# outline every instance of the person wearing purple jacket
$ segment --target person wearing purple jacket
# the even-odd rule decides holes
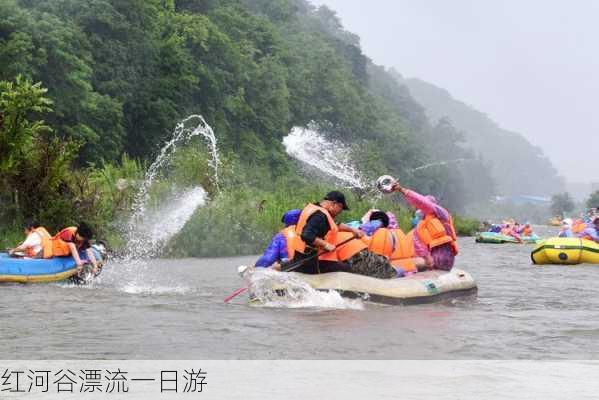
[[[256,261],[255,265],[256,267],[267,268],[272,266],[276,269],[282,263],[289,261],[289,257],[287,243],[287,239],[283,231],[281,231],[274,236],[261,257]],[[296,225],[299,219],[302,210],[298,209],[293,209],[284,213],[282,220],[286,228]]]
[[[403,194],[405,199],[410,205],[419,210],[424,214],[424,218],[414,230],[413,241],[416,256],[424,258],[429,268],[439,269],[448,271],[452,269],[454,264],[457,247],[455,243],[455,232],[450,213],[444,208],[440,206],[434,196],[424,196],[412,190],[402,187],[399,182],[395,182],[391,188],[395,192],[399,192]],[[419,228],[430,216],[438,219],[442,224],[447,236],[454,238],[452,242],[447,243],[432,247],[426,244],[419,234]]]
[[[592,224],[586,224],[585,229],[580,232],[575,235],[581,238],[594,241],[594,242],[599,243],[599,217],[595,217],[592,222]]]

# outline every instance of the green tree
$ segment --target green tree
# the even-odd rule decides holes
[[[566,214],[572,212],[575,206],[574,202],[569,193],[565,192],[564,193],[556,194],[552,196],[551,203],[551,210],[554,215],[558,215],[563,218]]]
[[[599,190],[597,190],[590,195],[586,203],[588,209],[589,208],[599,208]]]
[[[0,172],[2,179],[0,185],[2,192],[11,194],[14,215],[37,216],[44,214],[48,209],[61,203],[58,199],[60,186],[64,184],[70,172],[70,164],[74,157],[78,146],[73,142],[63,140],[53,134],[52,130],[40,117],[52,111],[52,102],[45,96],[47,91],[40,83],[34,84],[30,81],[18,76],[14,82],[0,81],[0,114],[3,118],[0,128]],[[62,213],[55,213],[56,218],[70,212],[70,207],[66,207]]]

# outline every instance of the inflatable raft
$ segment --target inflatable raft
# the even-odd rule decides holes
[[[575,238],[563,238],[556,237],[549,238],[540,242],[531,253],[531,259],[534,264],[578,264],[582,263],[595,264],[599,264],[599,244],[590,240]]]
[[[481,232],[477,234],[476,239],[475,239],[477,243],[491,243],[495,244],[512,243],[520,243],[513,237],[508,235],[504,235],[500,233],[490,232]],[[522,242],[525,243],[537,243],[540,239],[536,234],[531,236],[521,236]]]
[[[56,257],[48,259],[15,258],[10,256],[6,253],[0,253],[0,282],[33,283],[53,282],[71,279],[76,283],[83,283],[89,281],[89,276],[84,277],[77,274],[76,263],[72,257]],[[92,247],[95,257],[98,262],[102,262],[102,257],[99,249]],[[87,259],[83,253],[80,255],[82,260]]]
[[[415,304],[430,303],[452,298],[472,295],[477,292],[477,284],[471,275],[465,271],[453,268],[450,272],[437,270],[417,273],[407,277],[395,279],[379,279],[362,275],[343,272],[326,273],[317,275],[310,275],[298,273],[289,273],[292,277],[301,279],[314,289],[324,291],[335,290],[345,297],[354,298],[362,298],[370,302],[397,305],[398,304]],[[278,292],[284,294],[287,288],[285,283],[279,282],[272,288]],[[250,289],[250,299],[253,293]]]

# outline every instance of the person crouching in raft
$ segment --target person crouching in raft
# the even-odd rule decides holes
[[[297,236],[294,248],[295,254],[293,264],[304,262],[296,271],[311,274],[341,271],[370,276],[385,279],[398,277],[397,272],[386,258],[368,251],[368,245],[359,239],[364,236],[363,232],[344,224],[337,225],[334,221],[335,217],[348,208],[343,193],[336,191],[331,191],[319,204],[309,204],[303,209],[296,227]]]
[[[391,187],[391,192],[399,192],[403,194],[407,202],[414,207],[422,211],[424,215],[424,219],[420,221],[413,231],[413,239],[414,252],[417,257],[423,257],[427,262],[427,267],[430,268],[449,271],[453,268],[455,257],[458,253],[457,238],[451,215],[447,210],[437,204],[436,199],[432,196],[424,196],[412,190],[402,187],[399,182],[395,181]]]
[[[284,213],[282,217],[282,221],[286,228],[283,229],[274,236],[261,257],[256,262],[254,267],[263,268],[267,268],[272,267],[273,269],[280,270],[281,264],[286,263],[293,258],[294,254],[292,243],[293,239],[296,235],[295,231],[295,227],[298,222],[301,212],[299,209],[293,209]]]

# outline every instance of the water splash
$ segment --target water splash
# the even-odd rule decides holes
[[[108,269],[102,273],[99,279],[103,286],[111,286],[120,291],[131,294],[148,294],[181,293],[183,289],[178,285],[173,286],[165,285],[164,278],[151,278],[146,272],[149,267],[149,260],[160,255],[165,246],[183,227],[198,207],[204,205],[207,199],[207,194],[203,188],[198,186],[178,193],[165,201],[163,206],[146,214],[142,218],[138,217],[138,225],[129,231],[127,246],[127,251],[122,257],[112,260]]]
[[[128,250],[124,256],[124,261],[140,258],[146,258],[158,255],[164,244],[180,230],[198,207],[205,204],[207,195],[203,188],[198,187],[179,193],[164,201],[166,205],[153,212],[148,209],[151,187],[160,174],[171,161],[179,145],[186,143],[193,137],[200,136],[207,141],[210,155],[209,166],[214,170],[211,179],[214,186],[219,190],[218,168],[220,163],[217,147],[217,141],[213,130],[200,115],[192,115],[179,122],[174,130],[172,138],[163,146],[158,156],[148,169],[133,203],[133,211],[128,224],[126,233]]]
[[[364,310],[364,303],[358,299],[347,299],[342,297],[338,292],[333,290],[327,291],[319,291],[314,289],[299,277],[293,274],[279,272],[269,269],[255,269],[247,279],[249,282],[250,288],[249,292],[254,303],[252,304],[264,307],[285,308],[315,308]]]
[[[435,162],[423,165],[419,167],[411,169],[412,172],[415,172],[421,170],[427,169],[432,167],[449,165],[450,164],[462,162],[475,161],[474,159],[461,158],[461,159],[450,160],[446,161]]]
[[[206,202],[207,198],[207,194],[203,188],[199,186],[176,194],[165,202],[165,205],[153,211],[148,212],[142,219],[138,218],[138,223],[135,228],[131,243],[134,244],[137,251],[133,253],[138,257],[153,257],[158,255],[168,240],[177,234],[191,217],[197,208],[203,206]]]
[[[323,135],[319,133],[317,128],[314,124],[310,124],[307,128],[299,127],[294,127],[289,134],[283,140],[286,151],[289,155],[315,168],[324,173],[348,184],[353,188],[364,189],[367,187],[362,176],[351,163],[350,158],[351,151],[341,143],[326,139]]]
[[[192,137],[201,136],[208,142],[211,158],[208,165],[213,169],[212,183],[219,189],[218,168],[220,162],[217,147],[217,140],[211,127],[207,124],[202,116],[198,115],[192,115],[179,122],[174,130],[172,139],[163,146],[158,156],[148,169],[146,173],[143,181],[133,203],[133,213],[131,219],[133,223],[141,216],[145,214],[147,205],[149,198],[149,189],[166,165],[171,161],[173,156],[177,149],[179,144],[188,142]]]

